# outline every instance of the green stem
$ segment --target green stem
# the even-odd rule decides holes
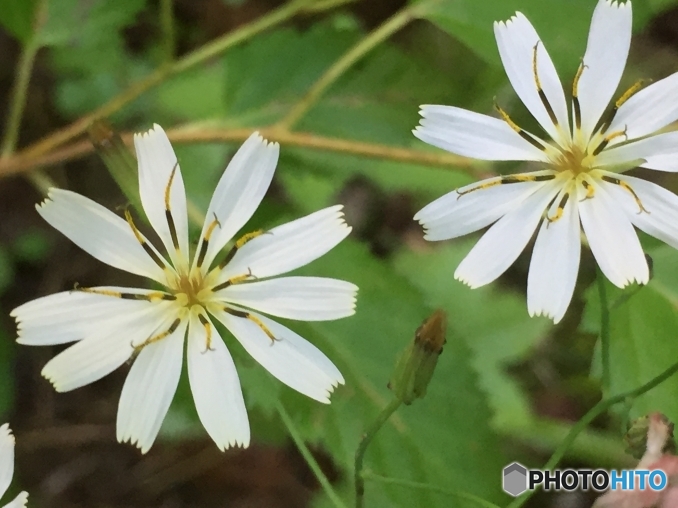
[[[276,404],[277,410],[293,441],[304,459],[312,471],[327,496],[336,508],[346,508],[346,506],[342,501],[334,490],[332,486],[303,440],[291,417],[287,412],[282,403],[279,400]]]
[[[600,333],[602,366],[602,390],[603,394],[608,394],[610,389],[610,312],[605,285],[605,278],[599,267],[596,278],[600,303],[601,315]]]
[[[167,65],[171,64],[174,60],[176,48],[175,37],[175,30],[173,6],[173,0],[161,0],[160,5],[160,21],[162,34],[163,56],[163,63]]]
[[[576,441],[569,447],[565,456],[566,459],[586,464],[594,464],[608,469],[621,466],[632,467],[634,463],[633,459],[624,452],[624,447],[617,432],[606,432],[594,429],[585,429],[578,436]],[[550,455],[556,449],[569,433],[576,422],[571,423],[543,418],[533,418],[531,422],[509,426],[500,426],[497,430],[504,438],[519,442],[529,448],[545,455]]]
[[[18,139],[21,122],[26,102],[29,83],[35,58],[40,47],[40,32],[47,13],[47,0],[41,0],[36,6],[31,36],[22,49],[16,75],[11,94],[8,116],[2,146],[0,150],[0,158],[10,157],[15,150]]]
[[[654,378],[640,387],[600,401],[579,420],[572,428],[565,438],[556,449],[542,469],[551,471],[557,465],[580,433],[596,418],[605,412],[614,405],[631,398],[635,398],[645,393],[654,388],[678,372],[678,363],[677,362]],[[522,506],[537,490],[527,491],[508,505],[507,508],[517,508]]]
[[[21,157],[31,158],[49,152],[86,131],[93,122],[108,116],[114,113],[150,89],[158,85],[170,77],[188,70],[217,56],[246,40],[270,28],[288,20],[308,6],[310,0],[294,0],[277,9],[251,23],[241,27],[223,36],[191,53],[169,66],[162,67],[141,81],[133,85],[107,103],[61,130],[34,144],[21,153]]]
[[[424,4],[420,3],[403,8],[351,48],[328,69],[309,90],[306,94],[275,127],[284,130],[289,130],[303,117],[320,98],[330,86],[352,66],[378,45],[405,26],[417,16],[418,10]]]
[[[417,490],[423,490],[438,493],[466,501],[470,501],[483,508],[499,508],[497,505],[467,492],[439,487],[409,480],[386,477],[367,471],[362,474],[364,480],[369,480],[386,484],[397,485]]]
[[[375,421],[371,424],[363,435],[355,454],[354,472],[355,494],[355,508],[362,508],[364,499],[364,478],[362,474],[364,455],[370,443],[382,426],[389,418],[400,406],[402,402],[400,399],[395,398],[380,412]]]

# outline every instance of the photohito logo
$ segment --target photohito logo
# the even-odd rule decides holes
[[[562,491],[587,490],[604,491],[609,488],[614,491],[619,490],[645,490],[660,491],[667,487],[667,474],[662,470],[657,469],[651,470],[638,469],[632,470],[608,471],[600,469],[596,470],[584,469],[572,469],[548,471],[536,469],[528,469],[517,461],[503,468],[502,485],[504,491],[515,498],[524,492],[541,486],[546,490]]]

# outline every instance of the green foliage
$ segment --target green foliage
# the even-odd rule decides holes
[[[67,115],[76,116],[96,108],[147,71],[147,65],[136,61],[128,55],[123,40],[121,30],[133,22],[145,5],[146,0],[125,0],[113,2],[102,0],[87,2],[76,0],[64,0],[50,5],[47,21],[39,37],[43,45],[52,47],[51,56],[61,79],[57,91],[57,104]]]
[[[404,251],[395,259],[395,267],[425,294],[428,304],[442,307],[449,315],[448,328],[453,333],[458,333],[473,353],[471,361],[479,377],[480,387],[486,392],[494,414],[494,423],[499,429],[524,426],[530,423],[531,414],[528,401],[516,381],[507,375],[506,368],[510,363],[523,359],[545,334],[550,323],[544,318],[530,318],[527,313],[524,296],[492,287],[487,287],[471,291],[453,277],[455,269],[469,250],[473,241],[451,243],[441,248],[420,252]]]
[[[318,343],[339,365],[347,380],[346,387],[339,389],[330,408],[314,407],[315,418],[298,417],[310,438],[321,441],[336,457],[347,465],[352,463],[357,441],[367,425],[392,396],[386,387],[400,350],[413,339],[416,328],[434,309],[426,304],[417,288],[398,275],[388,266],[371,257],[363,246],[348,240],[329,254],[300,271],[304,274],[322,275],[349,280],[361,287],[356,316],[334,322],[307,323],[296,328],[311,331],[306,336],[321,339]],[[476,375],[469,366],[469,349],[455,330],[451,330],[425,398],[399,410],[379,434],[367,454],[366,463],[368,468],[385,475],[413,479],[465,490],[490,499],[497,499],[498,486],[496,478],[505,463],[500,453],[488,454],[481,451],[496,446],[496,438],[489,428],[490,414],[482,394],[476,387]],[[401,506],[449,506],[449,500],[415,496],[403,499],[403,490],[368,484],[367,506],[380,506],[373,496],[383,488]]]
[[[30,38],[32,31],[32,23],[36,0],[4,0],[0,12],[0,24],[9,32],[21,42],[25,44]]]
[[[282,400],[305,440],[329,452],[347,476],[360,435],[393,396],[386,387],[399,352],[411,341],[416,328],[435,308],[442,307],[449,315],[448,340],[425,397],[399,409],[376,438],[366,457],[367,468],[379,474],[459,489],[500,502],[500,469],[513,457],[504,457],[495,432],[536,428],[529,396],[507,367],[525,360],[552,329],[548,320],[528,318],[524,292],[498,283],[473,291],[453,279],[453,272],[474,240],[461,240],[433,246],[399,246],[388,257],[376,258],[354,237],[298,273],[349,280],[360,287],[356,316],[334,322],[284,323],[320,347],[339,367],[347,379],[327,407],[303,397],[271,378],[224,329],[220,330],[237,363],[255,440],[282,443],[288,436],[275,408]],[[491,24],[521,10],[535,24],[564,78],[573,74],[583,53],[594,0],[550,1],[547,9],[543,0],[420,0],[426,3],[425,16],[446,33],[416,25],[396,43],[381,44],[344,74],[295,126],[296,130],[329,137],[432,151],[411,135],[420,103],[457,104],[488,113],[494,94],[508,83],[500,67]],[[205,65],[170,78],[157,89],[116,114],[113,124],[141,129],[156,121],[167,127],[190,121],[192,129],[207,126],[260,129],[281,120],[333,63],[366,35],[360,24],[348,11],[310,18],[297,25],[269,30]],[[40,41],[49,51],[56,82],[56,101],[62,115],[74,118],[101,105],[158,66],[159,40],[132,52],[121,34],[146,9],[153,11],[157,4],[143,0],[65,0],[51,5]],[[283,145],[274,184],[247,229],[265,228],[351,198],[346,185],[358,180],[382,199],[405,193],[418,206],[474,179],[462,168],[434,168]],[[611,352],[613,394],[640,385],[678,359],[678,343],[674,338],[678,323],[678,257],[672,248],[654,249],[656,278],[638,293],[609,291],[613,302]],[[176,146],[190,201],[202,214],[237,144],[211,143]],[[367,481],[367,506],[448,507],[449,498]],[[178,439],[202,435],[185,374],[163,430],[163,436]],[[39,262],[49,249],[41,235],[26,234],[8,249],[0,248],[0,294],[13,278],[14,258],[31,263]],[[658,409],[678,422],[678,377],[636,400],[631,411],[636,416]],[[0,23],[23,42],[30,36],[31,3],[12,1],[0,13]],[[642,28],[653,12],[670,4],[668,0],[635,0],[635,28]],[[599,320],[595,291],[588,296],[586,327],[595,333]],[[11,406],[11,382],[0,378],[0,412]],[[372,215],[379,203],[347,207],[347,213]],[[0,372],[9,373],[12,353],[0,350]],[[506,165],[478,165],[473,171],[506,171]],[[346,481],[338,487],[349,500],[351,487]],[[241,0],[223,0],[230,6]],[[563,438],[560,426],[555,440]]]
[[[678,361],[678,342],[675,338],[678,327],[678,257],[675,250],[667,246],[661,246],[650,252],[654,262],[654,277],[646,287],[632,286],[621,291],[606,283],[610,310],[610,342],[611,394],[621,393],[644,384]],[[678,400],[675,395],[678,391],[678,377],[674,376],[659,386],[633,401],[629,414],[623,417],[639,418],[653,411],[661,411],[673,422],[678,421]],[[589,291],[588,321],[590,329],[598,331],[600,306],[596,289],[592,287]],[[598,362],[595,366],[595,373],[600,374],[600,367]]]
[[[493,22],[508,20],[517,11],[522,12],[532,23],[542,39],[562,76],[573,76],[579,62],[584,53],[589,26],[595,2],[588,0],[549,1],[547,9],[543,0],[487,1],[465,0],[414,0],[427,5],[423,10],[424,16],[445,31],[465,44],[484,59],[498,66],[500,62],[493,31]],[[634,28],[639,29],[647,23],[654,11],[666,8],[669,3],[675,4],[674,0],[661,1],[635,0],[633,4],[634,16]]]

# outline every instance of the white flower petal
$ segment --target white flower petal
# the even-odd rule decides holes
[[[187,358],[189,380],[198,415],[207,432],[221,450],[234,446],[248,447],[250,440],[250,431],[246,409],[237,372],[231,356],[222,339],[213,325],[208,322],[211,332],[211,343],[209,351],[207,347],[205,329],[196,316],[192,316],[189,328]]]
[[[530,316],[545,315],[557,323],[562,319],[571,301],[575,287],[579,267],[581,247],[580,240],[580,226],[577,205],[577,195],[575,191],[574,195],[570,195],[566,204],[561,219],[550,222],[544,219],[536,240],[529,268],[527,292],[528,310]],[[557,197],[548,213],[548,217],[555,217],[556,211],[562,200],[562,194]]]
[[[586,51],[583,60],[584,67],[578,85],[578,97],[581,109],[581,128],[584,139],[588,139],[613,96],[619,84],[626,62],[630,46],[632,22],[632,8],[630,0],[623,3],[610,0],[599,0],[593,14]]]
[[[13,500],[11,502],[4,506],[4,508],[25,508],[28,498],[28,492],[23,491]]]
[[[223,282],[233,277],[251,273],[259,279],[284,273],[305,265],[325,254],[334,247],[350,233],[351,228],[347,226],[343,218],[342,205],[336,205],[274,228],[246,243],[235,255],[219,275],[219,282]]]
[[[66,291],[32,300],[14,309],[11,314],[17,321],[18,335],[17,342],[20,344],[38,346],[62,344],[79,340],[108,326],[108,322],[119,320],[118,316],[122,316],[150,303],[145,302],[77,291]],[[148,294],[154,292],[143,289],[112,287],[90,288],[96,290],[121,292],[135,294]]]
[[[636,161],[644,167],[666,171],[678,170],[678,131],[660,134],[619,146],[615,146],[609,149],[602,151],[596,158],[596,166],[603,168],[607,166],[622,165],[629,162]],[[665,166],[660,163],[664,161],[670,164]],[[647,161],[642,164],[642,160]]]
[[[0,496],[4,495],[8,488],[12,480],[14,469],[14,455],[15,439],[9,426],[7,423],[0,427]]]
[[[169,203],[172,217],[177,236],[178,246],[183,255],[187,260],[188,252],[188,222],[185,190],[182,176],[175,153],[165,132],[159,125],[155,124],[152,129],[144,133],[135,134],[134,141],[138,161],[139,173],[139,191],[144,210],[149,221],[162,240],[168,253],[176,265],[182,257],[176,252],[168,220],[166,204],[166,193],[171,178],[171,185],[169,189]]]
[[[563,146],[570,137],[569,121],[564,92],[553,62],[535,30],[527,18],[519,11],[514,16],[505,22],[495,22],[494,30],[501,59],[508,77],[516,93],[534,117],[556,142]],[[558,125],[554,125],[545,106],[539,96],[533,65],[535,46],[537,50],[537,73],[543,91],[555,115]]]
[[[649,135],[666,126],[678,119],[678,101],[674,100],[678,93],[678,72],[652,84],[634,95],[620,107],[606,132],[611,133],[619,131],[626,131],[626,136],[617,138],[617,143],[626,139],[633,139]]]
[[[524,139],[508,125],[505,121],[485,115],[452,106],[422,105],[420,112],[422,119],[419,126],[412,132],[416,137],[425,142],[456,154],[483,160],[503,161],[510,160],[520,160],[547,161],[545,153]]]
[[[172,312],[169,307],[171,302],[146,302],[136,301],[137,308],[111,318],[96,329],[91,331],[79,342],[60,353],[47,363],[40,373],[52,383],[57,392],[66,392],[97,381],[119,367],[131,357],[134,351],[133,344],[139,344],[154,334],[161,323],[165,322],[168,311]]]
[[[223,311],[213,313],[229,330],[243,346],[251,356],[280,381],[297,391],[320,402],[330,403],[329,396],[337,385],[345,383],[342,375],[334,365],[320,350],[291,330],[263,316],[253,313],[272,333],[276,340],[272,341],[257,324],[248,319],[234,316]]]
[[[455,278],[474,288],[484,285],[493,281],[510,267],[523,250],[533,234],[548,204],[555,196],[561,184],[557,179],[549,182],[524,200],[522,204],[505,215],[486,232],[460,264],[454,274]]]
[[[644,208],[650,213],[641,212],[640,207],[631,193],[619,185],[611,184],[604,185],[606,189],[625,211],[628,218],[636,227],[678,249],[678,196],[657,184],[637,178],[624,175],[610,174],[609,176],[619,179],[628,184],[638,197]]]
[[[547,182],[519,182],[507,184],[502,184],[473,191],[463,195],[458,194],[479,186],[489,184],[496,181],[501,181],[501,177],[494,177],[458,189],[441,197],[429,204],[414,216],[426,229],[425,239],[431,241],[444,240],[459,237],[490,225],[504,215],[521,204],[526,198],[543,186]],[[528,174],[532,176],[552,175],[556,172],[547,170]]]
[[[117,438],[119,442],[129,441],[141,449],[141,453],[146,453],[152,445],[160,429],[163,420],[168,410],[179,381],[183,360],[183,344],[188,320],[184,319],[174,333],[163,339],[145,346],[134,362],[123,387],[119,403],[117,418]]]
[[[334,320],[355,314],[355,305],[357,286],[348,282],[329,278],[311,277],[283,277],[264,281],[233,285],[219,292],[215,296],[226,302],[234,303],[262,312],[279,317],[298,320],[313,321]]]
[[[165,280],[164,272],[150,257],[136,238],[127,222],[99,204],[81,195],[70,191],[52,188],[49,192],[48,199],[36,207],[39,214],[52,226],[66,236],[79,247],[101,261],[114,267],[139,275],[145,276],[164,284]],[[159,257],[161,257],[147,240],[147,244]]]
[[[649,156],[646,160],[640,167],[661,171],[672,172],[678,172],[678,147],[675,152],[661,155]]]
[[[219,225],[213,230],[202,266],[207,269],[217,254],[248,221],[256,210],[268,189],[274,174],[279,155],[279,143],[269,143],[256,132],[249,137],[232,158],[221,178],[214,192],[207,213],[201,236],[203,238],[214,219],[219,220]]]
[[[621,288],[635,281],[641,284],[647,283],[649,279],[649,270],[638,237],[621,204],[612,197],[607,189],[611,185],[596,179],[590,178],[588,184],[593,185],[595,193],[591,199],[583,199],[585,195],[583,190],[579,189],[579,207],[581,223],[586,235],[591,250],[602,271],[611,282]]]

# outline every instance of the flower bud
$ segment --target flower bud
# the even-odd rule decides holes
[[[392,376],[388,386],[403,403],[408,404],[418,398],[423,398],[436,366],[439,357],[445,343],[447,317],[443,310],[438,309],[422,323],[415,333],[414,339],[399,356]]]

